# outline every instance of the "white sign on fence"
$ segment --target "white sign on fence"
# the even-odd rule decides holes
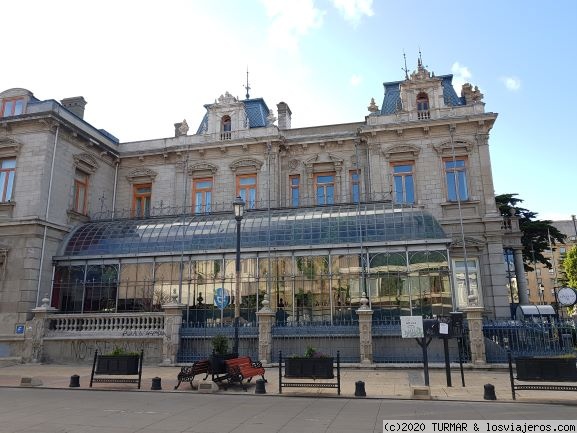
[[[401,330],[402,338],[424,338],[423,320],[423,316],[401,316]]]

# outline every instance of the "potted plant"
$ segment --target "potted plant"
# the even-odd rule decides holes
[[[222,374],[226,372],[225,360],[235,358],[239,355],[238,354],[230,353],[229,350],[229,345],[228,338],[222,334],[218,334],[213,337],[211,341],[212,347],[212,354],[209,358],[210,365],[210,369],[212,374]]]
[[[141,353],[135,352],[129,352],[120,347],[116,347],[114,350],[106,354],[97,356],[97,362],[95,374],[120,375],[132,375],[139,374],[139,370]]]
[[[517,380],[537,380],[564,381],[568,380],[575,381],[577,380],[576,356],[572,354],[566,354],[568,355],[550,356],[518,357],[515,360],[517,376]]]
[[[285,377],[290,378],[301,378],[303,377],[317,379],[330,379],[334,378],[333,367],[333,362],[334,358],[323,354],[311,346],[308,346],[303,356],[291,356],[285,360]]]

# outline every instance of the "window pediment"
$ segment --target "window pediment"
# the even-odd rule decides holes
[[[75,166],[80,169],[89,173],[94,173],[98,169],[99,165],[95,157],[86,153],[81,154],[73,155]]]
[[[218,167],[210,163],[206,162],[196,163],[188,168],[188,176],[202,176],[213,175],[218,171]]]
[[[304,161],[305,166],[310,170],[317,171],[334,170],[336,171],[341,169],[343,165],[344,160],[330,153],[326,152],[322,152]]]
[[[255,159],[240,159],[230,164],[230,169],[234,172],[238,172],[259,171],[263,164],[263,162]]]
[[[391,160],[416,160],[422,148],[407,144],[401,145],[392,145],[385,148],[382,151],[386,159]]]
[[[442,156],[451,156],[453,153],[453,146],[456,155],[466,155],[470,153],[473,147],[473,144],[469,142],[461,140],[454,140],[453,142],[449,141],[434,145],[433,147],[438,154]]]
[[[0,157],[12,156],[16,156],[19,151],[21,147],[21,143],[12,138],[8,137],[0,137]]]
[[[156,177],[158,173],[150,169],[144,168],[137,168],[132,170],[126,175],[126,179],[131,183],[152,183]]]

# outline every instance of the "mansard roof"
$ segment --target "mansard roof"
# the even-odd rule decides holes
[[[270,111],[263,98],[254,98],[238,101],[243,103],[248,122],[248,128],[267,127],[267,116],[269,115]],[[208,111],[214,104],[206,104],[205,107],[207,110],[197,130],[196,134],[202,134],[208,130]]]
[[[401,110],[400,85],[406,81],[396,81],[394,82],[387,82],[383,83],[385,92],[383,101],[379,115],[389,115]],[[447,74],[449,75],[436,76],[436,78],[441,80],[441,84],[443,88],[444,101],[447,106],[458,106],[465,105],[465,101],[464,98],[458,96],[452,84],[453,74]]]

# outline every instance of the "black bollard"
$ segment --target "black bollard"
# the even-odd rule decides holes
[[[152,378],[152,383],[151,390],[162,390],[161,385],[161,378],[159,377],[156,377]]]
[[[365,387],[365,383],[362,381],[356,381],[355,384],[355,394],[353,394],[357,397],[364,397],[366,396]]]
[[[70,382],[69,387],[80,387],[79,376],[77,375],[72,375],[70,378]]]
[[[497,400],[496,394],[495,393],[495,389],[494,385],[490,384],[485,384],[484,387],[484,399],[487,400]]]
[[[257,379],[259,380],[256,380],[255,394],[266,394],[265,381],[266,380],[261,379]]]

